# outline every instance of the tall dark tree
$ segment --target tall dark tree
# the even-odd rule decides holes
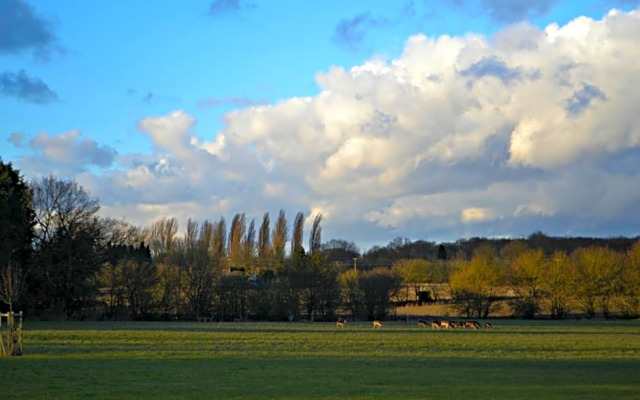
[[[31,252],[31,246],[34,232],[35,216],[32,205],[32,192],[19,173],[10,163],[6,164],[0,160],[0,270],[8,268],[11,263],[13,272],[23,274]]]
[[[401,279],[391,270],[382,267],[361,273],[358,280],[358,284],[361,291],[363,304],[367,319],[371,320],[384,318],[389,311],[392,304],[391,300],[397,292],[400,286]]]

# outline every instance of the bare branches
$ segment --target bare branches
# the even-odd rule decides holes
[[[33,199],[36,223],[36,236],[37,244],[45,243],[51,240],[57,235],[62,234],[67,237],[73,238],[79,232],[87,231],[95,221],[95,217],[100,208],[98,199],[90,196],[77,182],[61,180],[53,176],[48,176],[32,184],[33,192]]]
[[[24,271],[11,261],[0,271],[0,301],[1,301],[9,306],[10,312],[13,312],[13,305],[19,298],[24,287],[25,277]]]

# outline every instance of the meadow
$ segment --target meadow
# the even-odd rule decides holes
[[[26,322],[24,328],[24,356],[0,358],[0,398],[41,399],[276,399],[415,399],[434,398],[457,399],[640,399],[640,321],[536,321],[498,320],[493,322],[495,329],[445,331],[420,328],[413,322],[405,325],[389,321],[382,330],[373,330],[368,323],[349,323],[343,330],[330,323],[264,323]]]

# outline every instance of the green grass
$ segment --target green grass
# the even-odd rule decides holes
[[[344,329],[338,329],[333,324],[245,323],[25,323],[24,357],[0,358],[1,398],[42,399],[243,399],[273,398],[286,399],[374,398],[399,399],[445,398],[450,399],[640,399],[640,321],[497,321],[494,330],[437,331],[388,323],[383,330],[374,330],[367,324],[350,324]]]

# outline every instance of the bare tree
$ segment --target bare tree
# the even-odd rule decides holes
[[[532,249],[530,250],[525,250],[508,260],[505,266],[506,278],[506,282],[512,289],[514,296],[509,303],[515,314],[523,318],[532,319],[540,311],[544,289],[544,282],[547,278],[544,273],[543,267],[546,263],[546,259],[541,249]]]
[[[552,318],[564,318],[567,311],[569,300],[574,294],[575,269],[571,258],[566,253],[556,250],[542,267],[544,276],[543,285],[544,294],[548,301],[550,314]]]
[[[215,254],[214,249],[214,224],[207,220],[205,220],[201,225],[198,238],[198,242],[201,248],[211,255]]]
[[[19,298],[24,287],[25,277],[24,271],[12,262],[10,261],[0,272],[0,301],[1,301],[9,306],[9,312],[13,313],[13,305]]]
[[[36,246],[51,242],[56,238],[62,236],[73,237],[82,232],[94,227],[95,217],[100,208],[98,200],[90,195],[74,181],[60,180],[54,176],[50,176],[32,183],[34,208],[36,220]]]
[[[197,245],[190,248],[183,246],[179,246],[179,254],[177,260],[180,270],[180,283],[181,291],[186,299],[188,307],[188,313],[195,317],[207,315],[211,313],[211,306],[213,299],[213,290],[215,285],[215,281],[219,271],[219,259],[212,256],[200,246]]]
[[[627,252],[623,264],[623,268],[620,275],[618,288],[614,302],[624,318],[637,318],[640,311],[640,240],[637,240]]]
[[[64,313],[68,317],[75,316],[89,304],[94,301],[98,290],[95,277],[100,265],[102,241],[101,223],[96,215],[100,207],[97,199],[91,196],[76,182],[61,180],[51,176],[33,183],[33,197],[36,220],[35,261],[29,275],[30,301],[34,303],[33,308],[49,311],[59,315]]]
[[[622,255],[606,247],[589,247],[587,248],[581,248],[573,252],[571,257],[573,261],[576,273],[575,290],[575,295],[586,313],[591,317],[595,316],[597,307],[600,306],[604,317],[609,317],[609,305],[611,298],[615,291],[615,286],[622,271],[623,259]]]
[[[198,223],[190,218],[187,220],[187,225],[184,240],[184,244],[187,250],[191,250],[198,246],[199,242],[199,230]]]
[[[141,241],[146,240],[141,229],[132,225],[124,219],[105,218],[101,220],[101,229],[103,241],[108,245],[116,246],[123,245],[132,246],[139,245]]]
[[[500,289],[504,284],[503,272],[494,248],[490,246],[479,246],[474,252],[472,259],[468,261],[460,259],[453,262],[459,263],[456,271],[451,274],[449,281],[455,303],[460,312],[468,318],[487,318],[496,307],[495,303]]]
[[[176,237],[178,230],[178,221],[174,218],[168,218],[164,217],[154,222],[151,226],[145,230],[145,240],[149,245],[153,255],[156,256],[167,254],[174,250],[176,243]]]

